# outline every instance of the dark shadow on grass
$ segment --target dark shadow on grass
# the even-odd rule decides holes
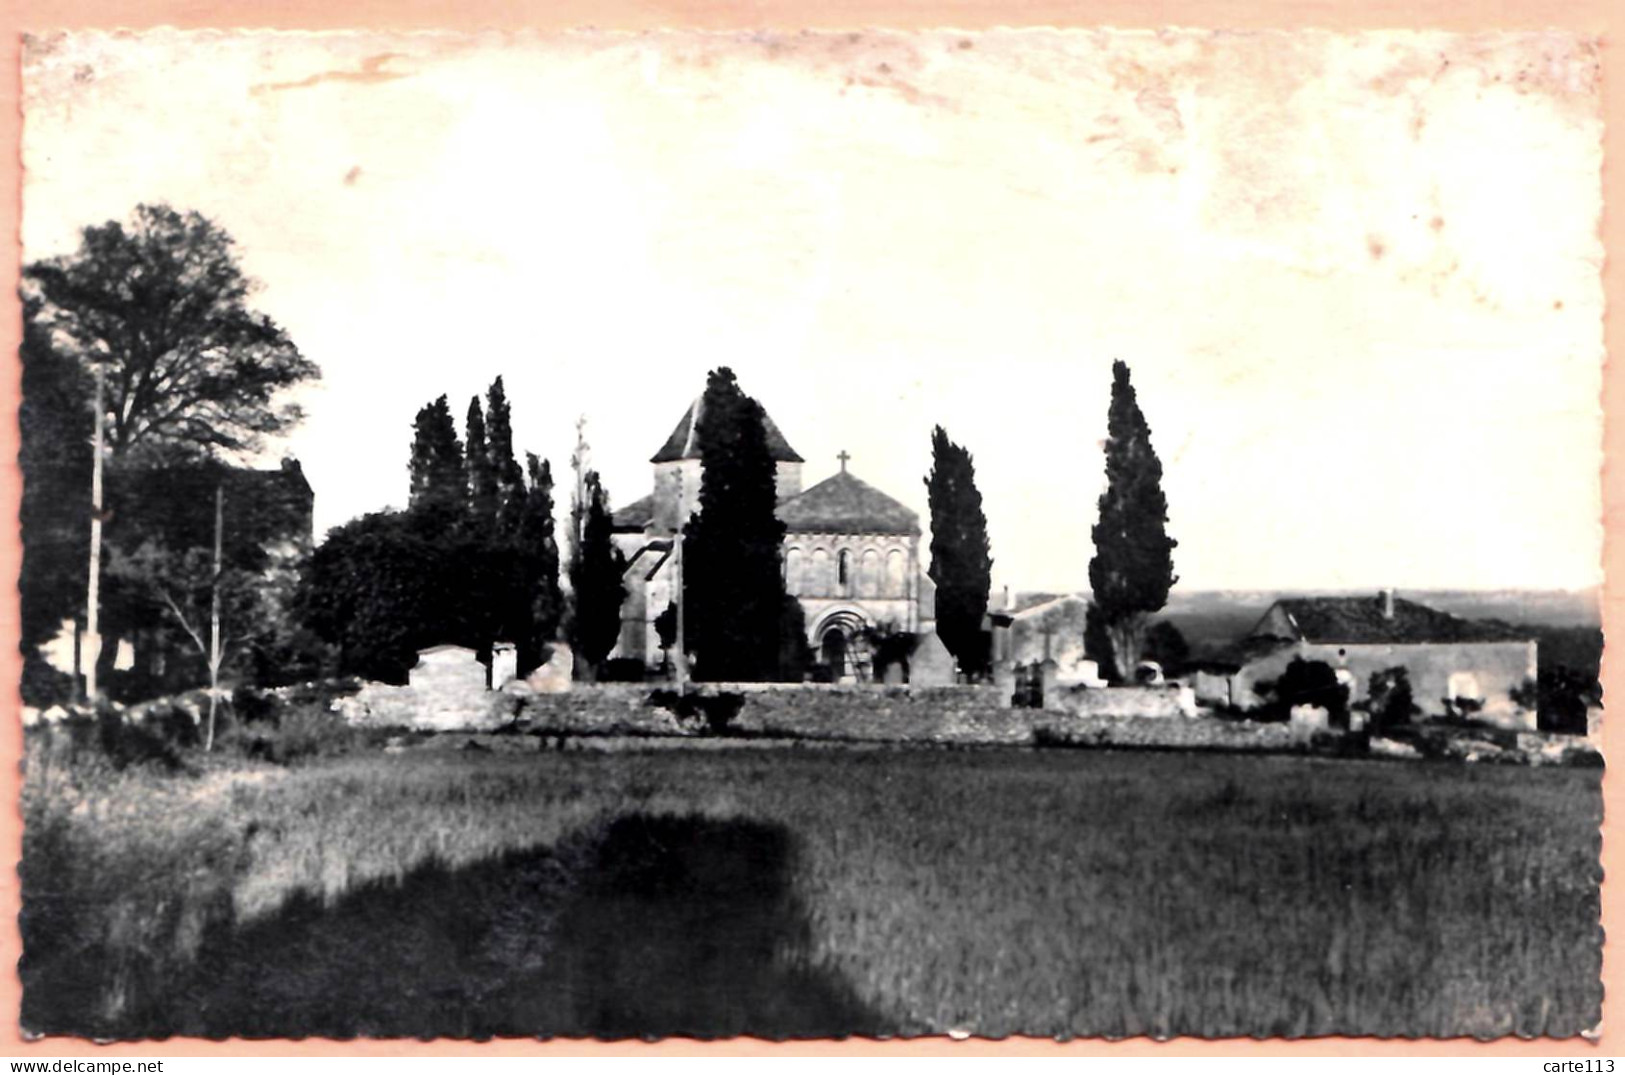
[[[292,900],[271,917],[240,928],[218,926],[205,938],[195,961],[178,979],[131,1004],[112,1036],[296,1037],[689,1036],[828,1037],[893,1032],[833,972],[810,965],[811,932],[803,904],[793,889],[796,849],[792,835],[780,826],[750,822],[634,815],[618,819],[595,837],[552,851],[518,853],[458,870],[435,866],[416,870],[400,884],[370,884],[327,906],[309,896]],[[92,1028],[56,1017],[34,1029],[83,1034]]]

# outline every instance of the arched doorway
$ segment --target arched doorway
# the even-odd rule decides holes
[[[838,679],[847,673],[847,637],[839,625],[832,625],[825,629],[820,641],[821,662],[830,669],[833,676]]]
[[[809,631],[808,638],[825,673],[835,682],[865,681],[871,673],[872,657],[866,636],[866,628],[873,626],[859,609],[848,605],[826,610],[815,618]]]

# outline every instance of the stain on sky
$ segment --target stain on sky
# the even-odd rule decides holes
[[[387,63],[401,57],[400,53],[385,52],[364,58],[358,70],[337,70],[320,72],[295,81],[258,84],[250,91],[257,94],[267,92],[306,88],[329,82],[375,83],[391,81],[406,77],[408,73],[383,70]]]

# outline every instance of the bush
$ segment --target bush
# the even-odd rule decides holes
[[[304,705],[282,709],[277,723],[250,728],[242,727],[216,741],[218,746],[248,759],[288,765],[321,758],[346,754],[378,745],[391,733],[388,729],[354,727],[324,707]]]
[[[698,718],[704,721],[703,733],[711,735],[720,735],[726,732],[744,706],[744,696],[737,693],[704,694],[697,692],[680,693],[663,689],[651,693],[645,704],[666,709],[685,721]]]
[[[20,686],[22,698],[25,704],[41,708],[72,702],[76,693],[73,675],[58,671],[36,650],[24,654],[23,669]]]
[[[1338,680],[1335,670],[1328,663],[1294,658],[1275,685],[1275,705],[1286,715],[1295,706],[1314,706],[1326,709],[1332,726],[1346,728],[1348,724],[1349,701],[1347,687]]]
[[[231,707],[236,718],[244,724],[255,724],[268,723],[274,726],[278,720],[280,707],[276,696],[256,690],[247,686],[240,686],[233,691],[231,699]]]
[[[1374,673],[1370,680],[1368,705],[1372,730],[1383,731],[1409,724],[1420,709],[1415,705],[1407,668],[1397,666]]]
[[[1457,718],[1463,720],[1473,720],[1483,708],[1482,699],[1463,697],[1441,699],[1447,717]]]
[[[179,751],[163,734],[147,724],[128,721],[123,713],[104,703],[96,710],[97,740],[101,752],[116,769],[122,770],[133,766],[154,765],[172,772],[185,768]]]
[[[1513,701],[1524,708],[1536,710],[1538,729],[1548,732],[1583,735],[1587,732],[1587,709],[1600,703],[1600,685],[1594,677],[1562,665],[1554,665],[1540,668],[1538,680],[1527,680],[1511,694]]]

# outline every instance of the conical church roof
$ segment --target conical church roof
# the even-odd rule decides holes
[[[695,432],[703,407],[703,396],[695,399],[656,455],[652,457],[651,462],[658,463],[701,458]],[[764,411],[763,416],[766,436],[770,454],[775,462],[803,462],[802,458],[790,446],[771,418]]]
[[[918,534],[920,530],[916,513],[887,495],[843,470],[779,505],[777,513],[791,533],[821,533]]]

